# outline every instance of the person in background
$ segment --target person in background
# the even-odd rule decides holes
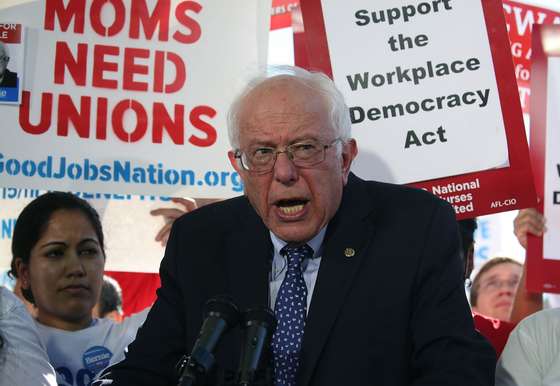
[[[204,302],[221,293],[233,298],[242,310],[256,306],[273,306],[278,324],[263,363],[273,378],[257,378],[257,384],[326,386],[382,384],[386,386],[432,385],[493,385],[495,356],[489,344],[475,331],[465,295],[455,215],[449,204],[422,190],[362,180],[349,171],[357,152],[357,143],[351,137],[348,107],[328,76],[290,67],[280,75],[259,77],[250,84],[233,105],[229,115],[230,161],[243,180],[246,195],[199,208],[174,221],[160,272],[162,284],[151,312],[124,360],[106,371],[95,384],[160,386],[178,383],[175,365],[181,356],[190,352],[202,325]],[[223,340],[215,353],[216,365],[205,384],[224,385],[238,367],[242,340],[242,328],[236,328]]]
[[[475,327],[491,344],[499,357],[506,343],[509,336],[515,325],[506,321],[493,318],[474,312],[472,314]],[[472,284],[470,276],[474,267],[474,233],[477,227],[476,219],[466,219],[458,221],[462,242],[463,256],[465,256],[465,285],[470,288]]]
[[[560,384],[560,308],[553,308],[537,312],[523,319],[511,333],[496,368],[496,386],[526,386],[530,385],[549,386],[556,386]]]
[[[70,193],[50,192],[40,196],[27,205],[19,215],[13,232],[11,272],[20,280],[23,296],[37,307],[35,323],[52,365],[56,371],[58,384],[76,386],[89,385],[97,373],[107,366],[124,358],[125,349],[134,338],[138,328],[145,319],[146,313],[137,314],[119,325],[108,319],[99,319],[92,317],[92,311],[99,298],[102,285],[105,260],[103,231],[98,214],[86,201]]]
[[[0,286],[0,386],[57,386],[55,371],[51,365],[34,323],[22,302],[7,288]]]
[[[17,87],[18,83],[17,73],[11,71],[7,68],[10,58],[6,45],[0,40],[0,88],[7,87],[14,88],[12,87]]]
[[[524,269],[520,295],[525,303],[513,308],[512,317],[520,322],[510,335],[496,368],[496,386],[522,386],[529,385],[552,386],[560,384],[560,308],[555,308],[543,310],[543,297],[541,293],[532,293],[527,291],[524,285],[525,275]],[[534,208],[520,210],[514,221],[514,233],[523,247],[527,248],[528,234],[540,237],[547,231],[545,217]]]
[[[100,297],[93,310],[93,318],[108,318],[119,323],[123,321],[122,296],[122,291],[118,282],[112,278],[104,274],[103,278],[103,282],[101,290]]]
[[[470,299],[472,310],[476,313],[489,317],[505,321],[509,321],[514,301],[515,294],[522,275],[522,264],[508,257],[495,257],[487,261],[479,270],[473,281],[470,294]]]

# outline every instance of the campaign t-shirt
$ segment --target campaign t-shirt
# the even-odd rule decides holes
[[[57,381],[59,386],[88,386],[99,372],[107,367],[124,359],[124,354],[127,347],[135,338],[138,329],[144,321],[149,310],[148,309],[129,317],[119,324],[109,319],[95,319],[90,327],[77,331],[68,331],[50,327],[36,322],[39,334],[43,343],[46,348],[49,359],[57,374]]]

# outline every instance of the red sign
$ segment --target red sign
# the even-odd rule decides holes
[[[531,144],[530,151],[534,174],[537,195],[540,201],[536,207],[539,212],[543,213],[548,198],[545,184],[547,168],[555,168],[559,167],[546,161],[550,158],[547,153],[547,133],[552,134],[551,129],[559,130],[557,126],[551,127],[548,121],[549,112],[547,110],[552,94],[548,82],[551,75],[549,71],[549,57],[560,57],[560,50],[557,45],[560,40],[560,26],[549,26],[535,26],[532,38],[533,47],[532,64],[532,75],[531,86],[533,103],[531,113]],[[546,259],[544,255],[543,237],[537,237],[529,235],[527,253],[527,289],[532,292],[549,292],[560,293],[560,260]],[[556,201],[548,200],[548,204],[557,205]],[[551,40],[554,44],[545,44]],[[554,139],[548,138],[554,145]],[[559,71],[555,71],[557,77]],[[558,103],[558,99],[552,102]],[[548,232],[558,231],[555,229]]]
[[[0,41],[7,43],[17,43],[15,44],[21,43],[21,36],[22,28],[21,24],[11,23],[0,23]]]
[[[270,29],[272,30],[284,28],[291,27],[292,23],[291,18],[291,11],[299,6],[299,0],[273,0],[272,4],[271,17],[271,24]]]
[[[514,66],[514,70],[518,85],[520,99],[523,112],[529,114],[530,108],[531,52],[531,32],[534,24],[560,24],[560,13],[545,9],[526,5],[508,0],[503,0],[503,7],[506,23],[511,44],[511,50]]]
[[[517,87],[512,66],[509,41],[505,25],[502,2],[497,0],[481,0],[489,39],[496,80],[498,87],[506,132],[510,166],[504,168],[488,170],[461,175],[414,183],[413,186],[425,189],[448,201],[455,209],[458,219],[466,218],[534,206],[536,202],[527,144],[519,100],[510,96],[517,95]],[[322,10],[321,0],[301,0],[301,6],[305,29],[305,37],[310,69],[320,70],[332,77],[332,71]],[[478,158],[477,149],[472,149],[472,156]],[[296,54],[306,51],[296,48]],[[300,59],[296,58],[296,62],[305,63]],[[433,161],[436,162],[445,162],[445,160]]]

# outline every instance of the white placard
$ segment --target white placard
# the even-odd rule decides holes
[[[545,160],[544,206],[543,207],[545,217],[547,221],[547,228],[550,230],[556,230],[560,229],[560,109],[558,105],[560,100],[560,58],[556,57],[548,57],[547,91],[546,145]],[[560,235],[554,231],[549,231],[544,233],[543,240],[543,259],[560,260]]]
[[[230,165],[226,154],[229,147],[226,124],[226,114],[232,100],[250,75],[265,63],[270,1],[242,0],[232,2],[210,1],[171,1],[167,10],[164,2],[133,0],[123,2],[35,1],[0,10],[0,20],[23,23],[27,27],[25,81],[22,106],[0,106],[2,140],[0,144],[0,186],[79,191],[201,197],[232,197],[242,193],[241,180]]]
[[[481,1],[463,1],[443,0],[424,2],[405,0],[381,0],[373,2],[364,0],[321,0],[334,79],[345,96],[353,118],[353,135],[358,141],[360,152],[353,168],[361,177],[397,183],[409,183],[508,166],[509,162],[505,130]]]

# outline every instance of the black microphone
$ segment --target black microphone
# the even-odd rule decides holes
[[[212,353],[219,341],[222,335],[238,323],[240,316],[238,308],[228,296],[217,296],[207,301],[205,308],[205,318],[196,341],[189,357],[185,358],[186,363],[182,370],[178,385],[181,386],[188,386],[193,385],[213,367],[215,359]]]
[[[245,333],[244,341],[241,351],[240,363],[238,371],[238,385],[251,385],[255,378],[255,374],[259,365],[263,350],[269,343],[277,323],[274,313],[267,307],[264,306],[248,310],[244,313],[242,322]]]

